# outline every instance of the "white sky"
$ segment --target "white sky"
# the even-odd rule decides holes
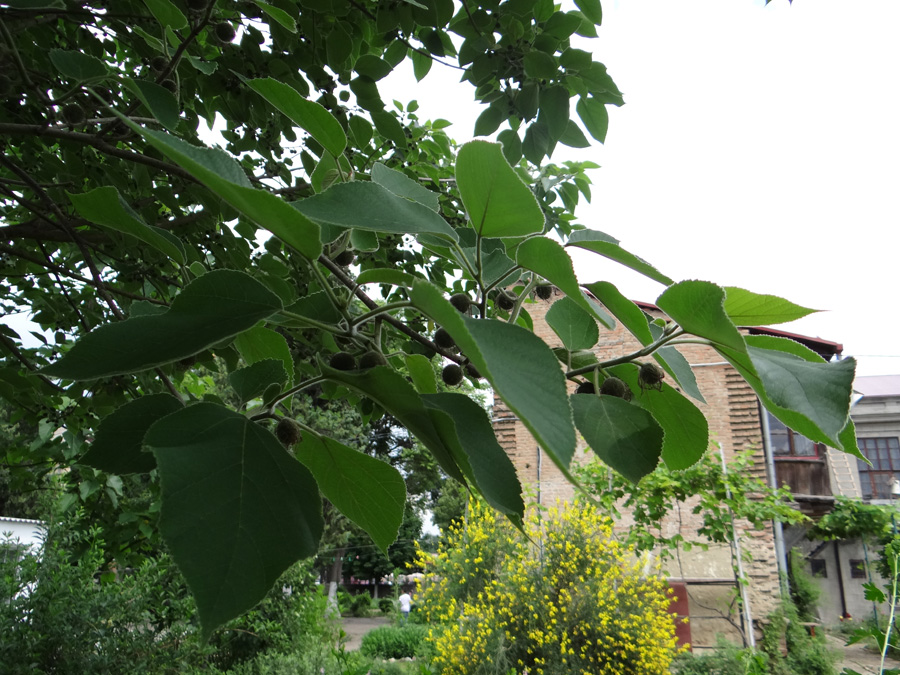
[[[606,232],[675,279],[698,278],[782,296],[807,307],[831,310],[778,328],[843,343],[844,354],[858,357],[860,375],[900,374],[899,318],[889,299],[896,297],[900,214],[900,49],[900,4],[894,0],[795,0],[777,0],[767,7],[762,0],[624,0],[604,3],[604,22],[599,39],[585,41],[625,93],[626,106],[612,110],[607,145],[583,150],[559,149],[552,159],[591,159],[604,167],[593,172],[593,204],[578,208],[579,223]],[[469,139],[481,106],[473,103],[471,85],[456,85],[460,72],[436,66],[423,82],[415,84],[411,76],[380,83],[384,99],[419,100],[421,118],[443,117],[456,123],[447,132],[461,142]],[[653,301],[663,289],[657,284],[587,253],[575,260],[581,281],[608,279],[633,299]]]

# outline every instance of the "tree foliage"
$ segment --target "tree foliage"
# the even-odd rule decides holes
[[[567,475],[579,432],[608,464],[634,481],[663,462],[678,469],[691,465],[707,446],[705,425],[682,425],[700,413],[684,394],[698,396],[692,372],[673,348],[684,338],[709,344],[740,371],[776,418],[814,441],[858,454],[848,415],[853,360],[827,364],[796,342],[739,333],[738,324],[783,322],[811,311],[779,299],[701,281],[676,282],[608,236],[575,222],[577,202],[591,197],[588,162],[549,163],[556,145],[584,147],[607,136],[607,105],[622,105],[622,94],[607,72],[577,40],[594,37],[603,14],[594,0],[563,10],[548,0],[482,0],[457,6],[450,0],[274,0],[270,2],[4,0],[0,5],[0,139],[0,243],[3,311],[28,313],[40,331],[0,327],[0,393],[39,435],[7,458],[13,468],[40,461],[71,469],[72,495],[107,525],[130,519],[136,530],[114,542],[120,552],[139,550],[141,538],[160,530],[196,597],[207,637],[216,626],[256,603],[291,561],[315,552],[323,528],[320,493],[384,547],[401,525],[405,492],[402,475],[292,416],[291,398],[303,390],[356,406],[365,422],[389,413],[427,448],[446,475],[465,484],[516,523],[525,509],[514,467],[496,442],[487,413],[463,393],[439,391],[430,358],[446,363],[445,379],[469,378],[499,395]],[[385,105],[378,83],[408,58],[419,80],[433,67],[456,68],[484,107],[475,132],[497,137],[457,146],[447,134],[448,121],[419,119],[415,101]],[[664,288],[656,302],[671,320],[653,321],[605,281],[581,287],[566,249],[585,249],[655,280]],[[606,362],[590,355],[597,322],[607,329],[619,321],[640,340],[642,350]],[[529,303],[546,301],[551,283],[564,293],[553,326],[565,347],[554,351],[530,330]],[[632,388],[645,385],[654,371],[649,395],[629,403],[600,388],[613,375]],[[118,517],[119,500],[130,482],[161,496]],[[569,383],[593,384],[599,395],[570,397]],[[232,392],[224,397],[211,386],[222,366]],[[203,125],[220,128],[217,148],[204,145]],[[447,298],[461,293],[470,300],[463,312]]]

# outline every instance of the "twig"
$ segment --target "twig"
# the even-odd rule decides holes
[[[0,343],[16,357],[27,369],[31,371],[46,384],[58,391],[65,391],[64,389],[39,372],[37,367],[29,361],[10,338],[0,332]]]

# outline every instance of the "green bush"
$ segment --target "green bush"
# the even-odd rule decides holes
[[[380,598],[378,601],[378,608],[381,613],[385,615],[389,615],[392,614],[395,608],[394,601],[389,598]]]
[[[366,656],[386,658],[406,658],[415,656],[423,643],[427,630],[424,626],[416,625],[405,625],[403,626],[382,626],[370,632],[363,637],[360,651]]]
[[[362,592],[352,597],[349,608],[349,615],[356,617],[367,617],[371,608],[372,602],[371,596],[366,592]]]
[[[674,659],[671,672],[675,675],[766,675],[768,671],[766,665],[766,657],[762,654],[751,649],[742,649],[720,638],[715,650],[696,653],[682,653]]]

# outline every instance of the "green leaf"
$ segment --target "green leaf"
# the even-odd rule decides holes
[[[337,119],[319,103],[307,100],[293,87],[272,78],[245,80],[248,85],[298,126],[306,131],[331,154],[336,157],[342,154],[347,144],[347,139],[343,129]]]
[[[319,229],[316,225],[279,197],[266,191],[253,188],[239,164],[223,150],[194,146],[178,138],[165,133],[141,127],[123,116],[119,116],[121,120],[136,132],[143,136],[151,145],[188,171],[222,199],[259,225],[277,236],[309,259],[316,259],[322,252]]]
[[[636,483],[657,467],[663,446],[663,430],[649,412],[620,398],[605,395],[575,394],[570,397],[576,425],[590,447],[601,460],[628,479]]]
[[[294,203],[294,207],[314,222],[347,229],[352,228],[369,231],[390,233],[433,234],[449,240],[457,240],[457,235],[451,226],[437,213],[426,206],[398,196],[378,184],[371,182],[337,183],[322,193]]]
[[[523,60],[524,70],[527,77],[538,80],[555,78],[558,72],[558,67],[556,59],[552,56],[542,51],[533,49],[525,55]]]
[[[661,348],[654,353],[653,357],[686,393],[702,403],[706,403],[705,399],[699,389],[692,368],[684,356],[674,347],[667,346]]]
[[[590,143],[578,125],[574,121],[570,119],[567,123],[566,127],[559,139],[559,142],[567,146],[575,148],[585,148],[590,147]]]
[[[155,118],[170,130],[175,130],[180,120],[179,105],[174,95],[168,90],[154,82],[126,77],[122,79],[128,89],[133,92]]]
[[[565,246],[575,246],[592,251],[621,264],[667,286],[674,283],[672,279],[661,273],[654,267],[642,259],[621,248],[619,241],[601,232],[587,229],[573,232]]]
[[[541,121],[537,121],[529,126],[525,134],[522,145],[523,153],[526,159],[537,166],[540,166],[545,155],[549,154],[550,146],[550,141],[549,132],[546,125]]]
[[[851,358],[827,363],[809,349],[791,340],[766,336],[747,336],[746,341],[746,353],[719,345],[715,347],[738,371],[756,392],[764,406],[785,425],[815,442],[825,443],[839,450],[845,449],[840,436],[846,427],[849,415],[850,396],[856,361]]]
[[[350,242],[353,249],[359,252],[373,252],[379,250],[380,245],[379,243],[377,233],[356,229],[350,230]]]
[[[476,402],[463,394],[453,393],[440,393],[422,396],[425,405],[441,411],[453,420],[461,450],[465,453],[474,483],[490,505],[511,518],[514,522],[521,524],[524,514],[524,504],[521,487],[513,464],[498,442],[496,434],[486,413]]]
[[[286,338],[276,331],[260,326],[256,326],[236,336],[234,345],[248,366],[267,359],[277,359],[283,364],[288,383],[293,381],[294,363]]]
[[[372,120],[377,131],[384,137],[389,140],[394,142],[398,147],[406,149],[408,143],[403,126],[394,115],[384,110],[378,110],[371,113]]]
[[[297,33],[296,21],[285,11],[268,3],[258,0],[254,0],[255,4],[270,17],[291,33]]]
[[[379,57],[369,54],[364,54],[359,57],[356,62],[354,67],[356,72],[369,78],[373,81],[379,81],[388,75],[392,72],[392,68],[390,64]]]
[[[603,144],[607,134],[609,122],[609,118],[605,103],[598,99],[581,97],[576,105],[576,111],[585,127],[593,138]]]
[[[496,392],[519,418],[565,475],[570,476],[568,468],[575,450],[575,436],[567,395],[565,378],[554,355],[542,340],[526,329],[497,320],[480,320],[462,316],[444,297],[439,289],[426,281],[420,280],[415,282],[410,291],[410,298],[417,307],[448,331],[462,352],[491,384]]]
[[[394,269],[380,268],[376,268],[362,271],[357,278],[357,283],[361,285],[372,283],[378,283],[389,284],[397,286],[407,287],[411,286],[417,277]]]
[[[501,144],[483,141],[473,141],[464,145],[458,153],[456,171],[457,185],[470,219],[476,232],[485,237],[516,237],[541,232],[544,226],[544,215],[533,193],[515,172],[503,156]]]
[[[388,547],[396,540],[403,517],[406,503],[406,486],[402,475],[391,465],[346,446],[332,439],[307,433],[294,449],[296,456],[313,474],[323,495],[345,516],[369,534],[375,544],[386,554]]]
[[[375,162],[372,168],[371,176],[372,181],[400,197],[405,198],[423,205],[436,213],[440,213],[439,200],[439,195],[416,181],[410,178],[404,173],[388,167],[379,162]]]
[[[412,61],[415,78],[417,82],[421,81],[429,72],[433,63],[433,59],[428,56],[417,51],[413,50],[410,57]]]
[[[602,21],[602,9],[600,0],[575,0],[575,4],[584,15],[588,19],[596,25],[601,25]]]
[[[164,28],[167,27],[177,30],[187,27],[188,23],[187,19],[181,11],[169,0],[144,0],[144,4],[146,5],[157,20]]]
[[[430,414],[419,395],[404,377],[389,367],[380,366],[361,372],[351,372],[334,370],[321,361],[319,365],[323,375],[329,379],[343,384],[362,393],[398,420],[429,449],[439,464],[447,474],[461,482],[465,482],[465,478],[455,460],[451,449],[447,447]]]
[[[288,375],[281,360],[271,358],[258,361],[247,367],[236,370],[228,375],[229,383],[239,398],[242,405],[246,405],[249,401],[262,396],[273,383],[282,386],[288,381]]]
[[[517,133],[511,129],[505,129],[498,134],[497,139],[502,144],[503,154],[506,160],[514,167],[522,159],[522,143]]]
[[[725,312],[736,325],[757,326],[784,323],[799,319],[818,311],[800,306],[778,296],[757,294],[740,288],[732,287],[725,287]]]
[[[540,109],[542,116],[546,123],[550,138],[557,142],[566,131],[569,121],[569,93],[565,86],[553,86],[542,90],[540,94]]]
[[[59,72],[68,78],[80,81],[103,78],[109,74],[108,68],[100,59],[78,51],[69,51],[58,49],[51,49],[49,53],[50,61]]]
[[[209,347],[248,329],[261,320],[282,309],[282,301],[262,284],[243,272],[222,269],[209,272],[188,284],[176,298],[166,313],[149,316],[140,316],[98,327],[84,336],[59,360],[42,370],[49,376],[75,380],[84,380],[145,370],[189,357]]]
[[[156,456],[161,485],[161,512],[159,527],[165,541],[196,600],[202,628],[201,638],[206,640],[216,628],[259,603],[282,573],[296,560],[316,554],[323,527],[319,490],[308,470],[291,456],[270,432],[241,415],[214,403],[199,403],[157,421],[146,434],[145,444]]]
[[[423,394],[437,394],[437,384],[433,365],[431,361],[421,354],[405,355],[405,363],[417,391]]]
[[[700,459],[709,447],[709,427],[705,416],[696,406],[674,388],[664,382],[660,390],[651,389],[641,390],[639,378],[639,368],[632,363],[610,368],[609,372],[624,381],[634,393],[634,403],[650,413],[663,430],[664,436],[661,455],[663,460],[670,469],[679,470],[690,467]]]
[[[476,136],[488,136],[494,133],[506,119],[505,113],[499,106],[491,105],[484,109],[476,120],[473,135]]]
[[[154,394],[140,397],[123,405],[102,420],[96,432],[95,439],[88,450],[78,462],[109,473],[123,475],[134,473],[147,473],[156,467],[156,461],[152,453],[144,452],[143,441],[145,434],[152,424],[162,418],[183,408],[182,404],[173,396],[166,394]]]
[[[590,303],[583,293],[574,272],[571,259],[559,243],[546,237],[534,237],[521,242],[517,251],[517,263],[527,269],[532,270],[560,288],[566,295],[608,328],[615,328],[615,321],[595,303]]]
[[[684,281],[671,286],[658,297],[656,305],[687,332],[715,343],[739,351],[744,351],[744,339],[726,314],[724,308],[725,290],[713,283],[702,281]]]
[[[599,338],[599,331],[595,319],[576,302],[567,296],[556,301],[547,312],[546,319],[548,324],[562,341],[568,351],[587,350],[596,345]]]
[[[608,282],[603,281],[590,284],[585,284],[585,288],[592,293],[602,305],[614,315],[640,342],[644,347],[653,342],[653,337],[648,326],[647,315],[633,302],[620,293],[616,286]]]
[[[116,188],[111,186],[104,186],[82,194],[67,193],[80,216],[96,224],[132,236],[146,243],[181,264],[186,262],[184,245],[173,235],[165,230],[147,225],[139,215],[124,201]]]

